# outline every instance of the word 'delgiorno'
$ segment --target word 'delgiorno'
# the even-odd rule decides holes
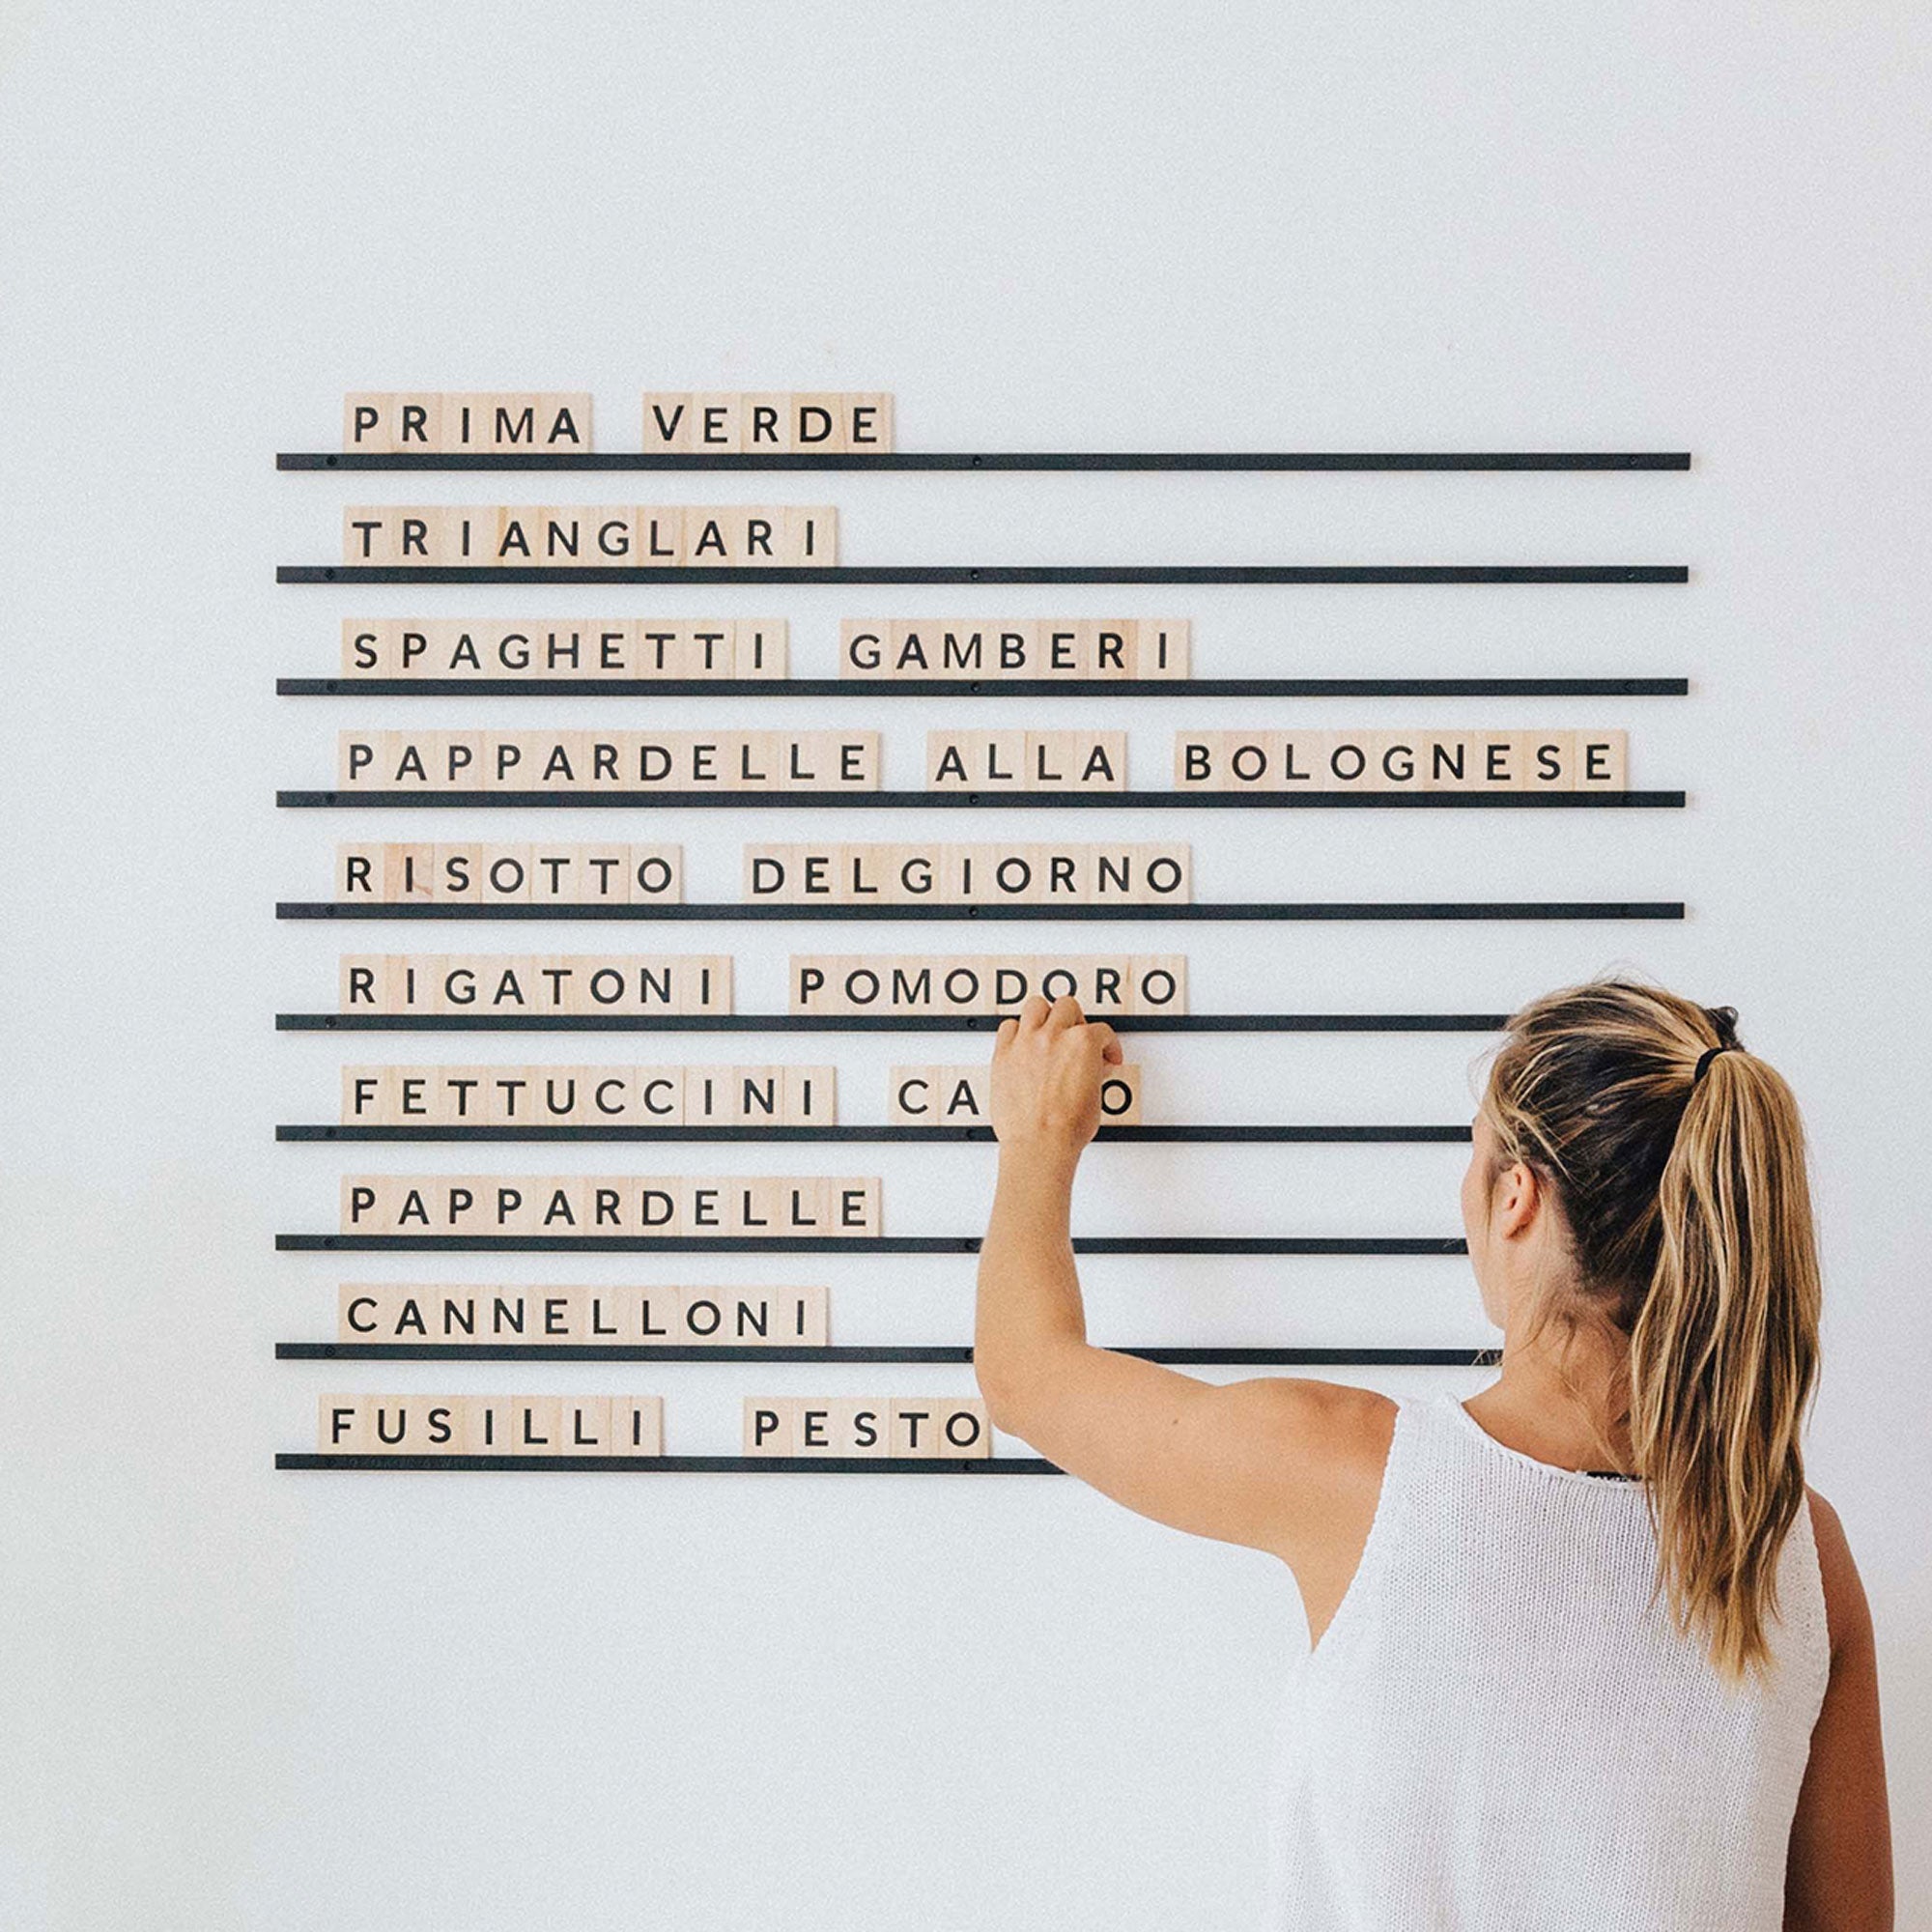
[[[1185,679],[1188,674],[1190,627],[1187,619],[907,619],[847,620],[840,627],[840,673],[851,678],[980,680]]]
[[[619,1237],[629,1236],[875,1236],[881,1230],[881,1183],[877,1177],[695,1177],[351,1175],[341,1179],[341,1231],[376,1235],[548,1235]]]
[[[752,393],[742,392],[645,392],[643,399],[643,447],[647,452],[865,454],[889,452],[893,446],[894,423],[893,396],[882,392]]]
[[[1220,791],[1364,790],[1543,790],[1625,789],[1628,734],[1621,730],[1482,730],[1455,729],[1281,730],[1261,732],[1216,731],[1176,734],[1175,781],[1179,788]]]
[[[347,618],[341,626],[341,676],[346,680],[473,678],[477,679],[660,680],[781,678],[787,674],[788,625],[784,618],[557,619]]]
[[[829,1293],[826,1288],[504,1286],[428,1286],[394,1284],[344,1284],[339,1288],[338,1339],[392,1342],[724,1347],[738,1346],[824,1346],[829,1338]]]
[[[346,1124],[574,1125],[818,1124],[836,1121],[836,1072],[833,1066],[733,1066],[711,1065],[572,1066],[541,1065],[346,1066],[342,1069],[341,1121]]]
[[[675,846],[636,845],[342,844],[337,850],[336,888],[339,902],[401,903],[405,902],[608,904],[682,900],[681,850]]]
[[[1030,956],[978,955],[793,955],[789,967],[789,1010],[796,1014],[891,1013],[974,1015],[1013,1012],[1031,997],[1076,999],[1090,1017],[1187,1011],[1185,955]]]
[[[352,1455],[657,1456],[663,1453],[662,1397],[631,1396],[348,1395],[327,1393],[318,1399],[318,1445],[320,1452]]]
[[[804,730],[624,731],[584,730],[343,731],[338,734],[338,785],[345,790],[463,791],[481,790],[876,790],[881,773],[880,735],[874,731]]]
[[[972,1398],[849,1398],[747,1397],[744,1404],[743,1445],[746,1455],[907,1458],[980,1458],[992,1454],[992,1430],[984,1404]]]
[[[344,955],[339,962],[339,1003],[343,1012],[508,1015],[643,1014],[720,1013],[732,1011],[732,959],[727,955]]]
[[[346,451],[405,452],[588,451],[591,446],[591,396],[584,392],[357,392],[344,398],[343,447]]]
[[[744,895],[748,901],[914,904],[1012,903],[1187,902],[1190,895],[1189,848],[1183,844],[1130,843],[1005,844],[752,844],[745,847]]]
[[[896,1125],[990,1125],[990,1067],[981,1064],[973,1065],[894,1066],[889,1075],[889,1120]],[[1130,1065],[1103,1069],[1100,1086],[1100,1112],[1103,1122],[1129,1124],[1141,1122],[1142,1068]]]
[[[667,506],[412,505],[408,506],[351,506],[344,511],[343,561],[353,565],[489,568],[829,567],[837,562],[837,511],[831,506]]]

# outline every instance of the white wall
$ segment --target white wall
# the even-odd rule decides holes
[[[275,1121],[328,1117],[339,1060],[438,1054],[403,1036],[364,1055],[270,1030],[274,1011],[329,1004],[338,934],[273,922],[276,896],[326,896],[331,842],[423,820],[275,811],[274,786],[326,782],[339,724],[544,724],[571,704],[276,700],[273,676],[327,671],[343,613],[750,611],[762,594],[276,588],[273,565],[330,555],[340,503],[399,479],[276,475],[273,450],[327,445],[352,386],[591,386],[606,445],[633,447],[641,387],[891,387],[905,447],[1677,447],[1697,452],[1690,476],[786,478],[760,496],[840,503],[847,560],[1688,560],[1690,587],[983,594],[980,611],[1191,613],[1203,673],[1689,673],[1690,699],[1276,706],[1314,723],[1623,723],[1635,784],[1688,787],[1689,812],[1205,814],[1188,820],[1203,896],[1684,896],[1684,924],[1183,928],[1198,1007],[1494,1009],[1623,959],[1741,1012],[1746,1040],[1788,1072],[1811,1124],[1831,1305],[1810,1469],[1843,1513],[1878,1618],[1896,1817],[1932,1806],[1927,1383],[1925,664],[1927,15],[1911,6],[1390,7],[429,5],[8,7],[0,32],[0,526],[6,534],[5,1395],[0,1404],[0,1918],[8,1926],[466,1932],[541,1925],[765,1932],[894,1922],[1008,1932],[1247,1923],[1258,1903],[1262,1759],[1277,1679],[1303,1637],[1291,1582],[1267,1560],[1151,1526],[1071,1482],[276,1475],[271,1451],[307,1445],[322,1387],[507,1387],[504,1371],[275,1364],[272,1343],[329,1333],[337,1263],[270,1251],[275,1231],[330,1227],[339,1151],[272,1145]],[[1087,1230],[1455,1233],[1460,1148],[1098,1151],[1078,1204]],[[1478,1342],[1486,1332],[1461,1263],[1170,1261],[1087,1269],[1096,1339]],[[1464,1119],[1472,1037],[1150,1039],[1141,1053],[1170,1119]],[[730,1449],[742,1392],[866,1387],[876,1376],[697,1367],[516,1371],[538,1387],[662,1388],[672,1447]],[[965,1340],[971,1267],[867,1260],[826,1269],[841,1338]],[[991,1171],[985,1150],[866,1149],[895,1233],[973,1231]],[[799,671],[828,672],[838,615],[959,609],[959,592],[848,594],[785,593]],[[780,1005],[785,956],[841,930],[686,927],[669,944],[734,949],[746,1009]],[[688,814],[693,896],[733,892],[736,845],[780,820]],[[565,1279],[544,1257],[361,1259],[364,1278]],[[1142,782],[1160,781],[1170,728],[1232,716],[1194,698],[1122,709]],[[890,1042],[834,1038],[849,1119],[874,1115]],[[1902,1923],[1932,1924],[1932,1852],[1901,1832]],[[721,701],[600,708],[602,722],[740,723]],[[927,709],[892,709],[889,780],[913,784]],[[571,1259],[568,1279],[673,1279],[675,1264]],[[445,928],[449,944],[572,945],[547,928]],[[367,1150],[369,1166],[465,1166],[453,1149]],[[849,707],[797,701],[742,722],[850,723]],[[448,499],[516,496],[518,478],[434,478]],[[711,1280],[785,1278],[754,1257],[704,1264]],[[1088,947],[1106,927],[1044,928],[1020,941]],[[610,815],[562,813],[546,830],[610,837]],[[926,929],[879,927],[879,949],[930,946]]]

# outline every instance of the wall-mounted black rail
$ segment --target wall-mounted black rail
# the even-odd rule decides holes
[[[751,808],[816,811],[829,808],[894,810],[958,809],[1109,809],[1187,810],[1324,808],[1516,808],[1682,809],[1687,799],[1682,790],[1492,791],[1233,791],[819,790],[634,790],[616,791],[485,790],[464,791],[290,790],[276,792],[277,807],[299,809],[510,808],[733,809]]]
[[[1687,911],[1683,901],[1220,902],[1047,905],[1038,903],[874,906],[858,904],[693,902],[609,905],[507,903],[488,904],[392,902],[374,904],[278,901],[275,916],[288,920],[424,920],[720,922],[820,921],[892,923],[1114,922],[1200,923],[1407,921],[1683,920]]]
[[[281,1013],[276,1016],[277,1032],[497,1032],[994,1034],[1007,1014],[891,1014],[777,1015],[751,1013],[585,1015],[314,1013]],[[1296,1033],[1492,1033],[1506,1026],[1507,1014],[1239,1013],[1105,1015],[1122,1034]]]
[[[1690,466],[1690,452],[912,452],[537,451],[471,452],[284,452],[275,457],[278,470],[836,471],[1632,471],[1687,470]]]
[[[538,1457],[332,1454],[277,1452],[273,1464],[279,1470],[319,1470],[497,1473],[771,1473],[956,1475],[1057,1475],[1065,1472],[1042,1459],[1006,1455],[978,1458],[895,1459],[892,1458],[711,1456],[610,1457],[571,1456]]]
[[[1689,566],[1650,564],[1488,565],[1277,565],[819,566],[590,566],[341,565],[278,565],[275,580],[282,583],[515,584],[747,584],[902,585],[926,584],[1375,585],[1686,583]]]
[[[651,1254],[965,1255],[979,1252],[980,1236],[504,1236],[337,1234],[277,1234],[277,1251],[398,1253],[501,1252]],[[1073,1236],[1075,1252],[1099,1255],[1309,1256],[1404,1255],[1457,1256],[1467,1253],[1464,1237],[1179,1236]]]
[[[474,1343],[374,1343],[359,1341],[276,1343],[277,1360],[446,1361],[603,1361],[657,1363],[773,1363],[971,1364],[972,1345],[741,1345]],[[1501,1357],[1492,1346],[1472,1344],[1464,1348],[1204,1347],[1110,1347],[1114,1352],[1172,1366],[1493,1366]]]
[[[817,1125],[790,1123],[597,1124],[532,1124],[287,1123],[275,1127],[277,1142],[373,1143],[605,1143],[687,1144],[765,1142],[794,1144],[950,1144],[992,1142],[992,1128],[983,1124],[839,1123]],[[1103,1123],[1098,1130],[1099,1140],[1134,1144],[1430,1144],[1469,1142],[1472,1128],[1464,1124],[1204,1124]]]
[[[832,696],[1079,698],[1189,696],[1242,698],[1414,696],[1622,696],[1689,695],[1688,677],[1559,677],[1184,679],[900,679],[896,678],[665,679],[517,678],[278,678],[277,695],[308,696],[650,696],[813,697]]]

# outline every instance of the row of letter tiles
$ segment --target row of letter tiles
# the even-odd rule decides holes
[[[1622,730],[1336,729],[1261,732],[1220,731],[1178,733],[1174,749],[1174,781],[1177,788],[1220,791],[1364,790],[1617,790],[1627,787],[1627,732]]]
[[[502,620],[350,618],[341,625],[341,668],[343,678],[576,677],[591,684],[601,679],[784,678],[788,673],[788,624],[784,618],[619,620],[564,619]]]
[[[986,1064],[967,1065],[894,1066],[890,1074],[889,1121],[895,1125],[989,1125],[991,1118],[991,1069]],[[1132,1124],[1141,1122],[1142,1068],[1135,1064],[1103,1068],[1100,1091],[1100,1113],[1103,1123]]]
[[[663,1454],[663,1397],[324,1394],[318,1401],[318,1448],[321,1453],[355,1455],[657,1456]]]
[[[605,904],[682,901],[681,847],[673,845],[588,844],[379,843],[340,845],[337,857],[337,892],[339,900],[377,903],[433,902]]]
[[[643,396],[643,446],[646,451],[703,453],[888,453],[894,446],[894,397],[888,392],[646,392]]]
[[[743,896],[748,901],[902,904],[927,903],[1186,903],[1191,894],[1189,848],[1185,843],[939,843],[757,844],[744,847]]]
[[[702,1346],[824,1346],[828,1341],[829,1293],[825,1287],[635,1287],[344,1284],[339,1287],[338,1339],[345,1342]]]
[[[853,1398],[747,1397],[744,1402],[744,1452],[749,1455],[906,1458],[984,1458],[992,1454],[992,1431],[983,1401],[961,1398]]]
[[[351,505],[343,513],[343,562],[352,565],[484,568],[828,567],[837,564],[837,511],[830,505]]]
[[[840,674],[884,681],[895,678],[976,680],[1000,678],[1138,679],[1184,680],[1189,674],[1191,621],[1184,619],[846,619],[840,625]]]
[[[342,1067],[341,1120],[346,1123],[379,1124],[566,1125],[820,1124],[836,1121],[836,1070],[831,1065],[354,1065]]]
[[[882,1233],[881,1183],[877,1177],[727,1176],[724,1177],[350,1175],[340,1180],[340,1231],[375,1235],[552,1235],[616,1237],[629,1236],[875,1236]]]
[[[588,392],[356,392],[344,397],[343,450],[378,453],[414,452],[587,451],[592,447],[592,398]]]
[[[733,961],[730,955],[577,955],[397,954],[342,956],[339,961],[339,1003],[343,1012],[554,1016],[727,1013],[733,1010]]]
[[[859,790],[878,788],[882,769],[879,732],[828,730],[623,731],[526,729],[503,731],[343,731],[338,734],[338,785],[344,789],[436,791],[510,790]]]
[[[802,1015],[886,1013],[984,1014],[1015,1011],[1028,998],[1075,998],[1090,1016],[1104,1017],[1187,1011],[1185,955],[793,955],[790,964],[790,1012]]]

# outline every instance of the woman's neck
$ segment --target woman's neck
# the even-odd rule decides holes
[[[1506,1334],[1499,1378],[1466,1404],[1469,1412],[1497,1439],[1537,1459],[1566,1468],[1633,1473],[1634,1462],[1625,1422],[1628,1337],[1601,1328],[1578,1329],[1566,1334],[1553,1322],[1534,1339]]]

